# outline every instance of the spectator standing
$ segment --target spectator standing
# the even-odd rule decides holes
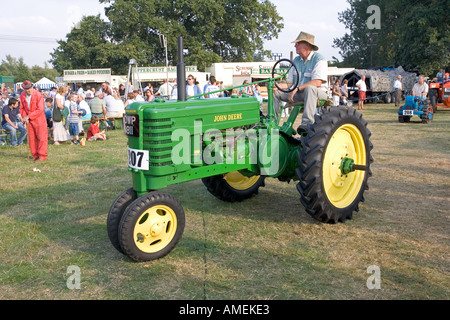
[[[195,83],[195,79],[193,75],[191,73],[187,78],[186,93],[186,97],[196,96],[201,94],[202,93],[199,87]]]
[[[50,98],[54,99],[57,93],[57,89],[56,87],[52,87],[50,91],[49,92],[48,97],[52,97]]]
[[[348,95],[349,97],[348,90],[348,81],[349,80],[345,79],[342,84],[341,89],[341,94],[342,102],[344,105],[348,105]]]
[[[403,90],[402,83],[402,76],[400,75],[398,75],[397,80],[394,81],[393,87],[395,90],[394,94],[395,106],[398,107],[400,106],[402,94],[402,88]]]
[[[53,135],[54,145],[58,145],[63,142],[70,140],[70,137],[63,123],[63,114],[65,107],[65,97],[69,90],[67,86],[62,86],[58,88],[57,93],[54,100],[52,117],[53,121]]]
[[[120,98],[124,99],[125,97],[125,92],[126,90],[124,85],[122,83],[121,85],[120,83],[118,92],[120,97]]]
[[[10,134],[10,140],[11,146],[15,146],[22,145],[27,134],[27,131],[23,125],[18,106],[19,104],[18,100],[14,98],[10,98],[7,105],[3,106],[2,111],[2,125],[3,129],[8,130]],[[20,133],[19,139],[17,139],[17,131],[21,132]]]
[[[440,82],[443,80],[445,73],[444,69],[441,68],[437,74],[436,75],[437,81]]]
[[[333,86],[332,90],[332,94],[333,106],[339,106],[340,102],[341,92],[340,85],[339,87],[340,81],[338,80],[336,80]]]
[[[364,110],[364,102],[366,98],[367,85],[365,84],[366,77],[363,75],[359,81],[356,84],[359,90],[358,93],[359,98],[358,105],[358,110]]]
[[[210,76],[210,78],[208,82],[204,85],[203,92],[206,93],[207,88],[211,85],[217,85],[215,76]],[[205,98],[209,98],[208,96],[204,96]],[[207,91],[210,92],[212,91]]]
[[[0,108],[9,104],[8,94],[9,93],[5,91],[4,93],[0,92]]]
[[[90,86],[86,86],[86,90],[85,92],[84,99],[87,103],[88,102],[92,99],[94,98],[94,94],[93,91],[92,91]]]
[[[215,79],[215,77],[211,76],[210,79],[210,83],[207,87],[205,84],[205,89],[204,93],[209,93],[205,98],[219,98],[219,94],[218,92],[214,93],[210,93],[210,92],[218,91],[219,89],[219,88]]]
[[[172,91],[173,90],[171,85],[169,84],[167,79],[164,79],[163,83],[160,87],[158,91],[155,95],[158,95],[163,98],[167,99],[171,99],[171,95]]]
[[[45,113],[47,124],[47,128],[49,129],[48,134],[49,141],[53,132],[53,121],[52,117],[53,111],[53,100],[51,97],[47,97],[45,100]]]
[[[80,128],[79,124],[81,117],[82,112],[77,102],[78,98],[78,94],[71,94],[70,98],[69,113],[68,121],[69,123],[69,127],[71,138],[71,144],[80,144],[79,138]]]
[[[44,101],[41,93],[34,89],[32,84],[29,80],[25,80],[22,84],[23,91],[20,96],[20,111],[23,123],[28,127],[28,138],[30,150],[34,161],[43,161],[47,160],[47,149],[48,145],[47,126],[45,115],[45,110]]]
[[[263,98],[260,92],[260,87],[257,83],[253,91],[254,93],[254,95],[257,99],[260,105],[260,110],[262,113],[263,99]],[[220,90],[220,87],[219,88]]]

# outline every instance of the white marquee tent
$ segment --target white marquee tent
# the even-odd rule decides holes
[[[39,81],[35,83],[35,86],[39,87],[41,90],[44,89],[51,89],[53,87],[58,87],[58,85],[54,82],[45,77],[39,80]]]

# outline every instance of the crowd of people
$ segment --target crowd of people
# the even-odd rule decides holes
[[[86,141],[107,140],[105,132],[100,130],[99,125],[101,120],[109,118],[121,117],[125,109],[123,101],[112,91],[107,83],[103,83],[97,92],[94,88],[87,88],[86,92],[80,85],[76,91],[71,91],[69,87],[65,85],[42,92],[28,80],[22,83],[22,90],[18,94],[19,98],[9,97],[7,92],[1,93],[2,127],[10,135],[10,146],[16,147],[24,144],[24,140],[28,135],[28,142],[34,161],[43,161],[47,159],[47,147],[50,140],[56,145],[67,143],[78,145],[84,145]],[[90,126],[86,133],[84,129],[83,121],[90,121]],[[6,141],[2,135],[0,144],[5,145]],[[17,139],[17,132],[21,133]]]

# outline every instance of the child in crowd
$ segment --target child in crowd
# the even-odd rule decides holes
[[[204,93],[214,92],[219,90],[219,88],[217,85],[217,81],[213,78],[211,78],[211,84],[206,88]],[[219,98],[220,94],[219,96],[220,93],[216,92],[217,93],[212,93],[206,96],[208,98]]]
[[[49,127],[48,138],[50,141],[51,137],[53,130],[53,121],[52,117],[53,111],[53,98],[49,97],[45,99],[45,113],[47,124],[48,129]]]
[[[68,121],[69,123],[69,129],[72,140],[71,139],[71,144],[80,144],[79,137],[80,130],[79,126],[79,122],[82,114],[82,111],[77,102],[78,97],[77,94],[71,94],[70,98],[69,113]]]
[[[101,131],[100,133],[99,124],[99,119],[97,116],[93,116],[91,120],[91,124],[88,130],[87,135],[87,140],[90,141],[102,140],[106,140],[107,138],[105,134],[105,131]]]

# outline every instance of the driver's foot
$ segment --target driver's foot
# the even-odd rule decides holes
[[[303,125],[300,125],[297,129],[297,133],[302,136],[306,136],[307,134],[307,126],[302,124]]]

